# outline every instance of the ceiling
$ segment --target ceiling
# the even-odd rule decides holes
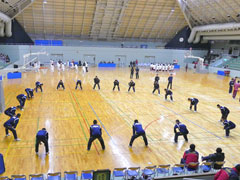
[[[0,11],[11,17],[15,17],[25,29],[28,34],[34,39],[82,39],[105,40],[127,40],[150,41],[168,40],[174,37],[177,32],[187,25],[194,26],[218,23],[235,22],[240,22],[240,18],[238,14],[240,13],[240,0],[34,0],[0,0]]]

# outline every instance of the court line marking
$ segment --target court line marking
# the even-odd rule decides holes
[[[91,105],[92,104],[88,103],[95,115],[99,121],[106,132],[115,145],[116,145],[116,144],[113,139],[111,135],[110,135],[102,122],[97,114],[94,109]]]
[[[220,139],[222,139],[222,138],[218,136],[210,131],[209,131],[203,127],[194,122],[187,118],[176,112],[171,109],[170,109],[166,106],[156,101],[155,100],[156,103],[168,110],[174,113],[174,114],[179,116],[188,121],[202,129],[207,132],[211,134]]]

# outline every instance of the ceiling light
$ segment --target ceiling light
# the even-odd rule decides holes
[[[46,4],[47,2],[47,0],[43,0],[43,3]]]

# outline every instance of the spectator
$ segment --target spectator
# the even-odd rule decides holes
[[[237,164],[235,167],[231,168],[225,167],[227,168],[223,168],[215,174],[214,179],[215,180],[236,180],[240,179],[238,177],[240,174],[240,164]]]
[[[216,151],[216,153],[212,154],[207,155],[209,156],[202,157],[202,161],[213,162],[213,163],[217,161],[224,161],[225,157],[224,153],[222,153],[222,149],[221,148],[217,148]],[[214,164],[214,169],[220,169],[221,167],[220,165]]]
[[[199,154],[196,150],[195,152],[195,146],[196,145],[192,144],[190,145],[190,149],[184,152],[183,158],[181,160],[181,164],[185,164],[187,165],[192,162],[198,162]],[[190,168],[191,168],[195,169],[196,167],[187,166]]]

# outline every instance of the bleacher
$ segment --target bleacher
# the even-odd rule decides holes
[[[240,71],[240,57],[236,58],[231,58],[220,65],[218,67],[229,69],[236,70]]]
[[[10,64],[10,60],[8,56],[9,55],[6,55],[2,53],[0,53],[0,69],[2,69],[9,65]]]

